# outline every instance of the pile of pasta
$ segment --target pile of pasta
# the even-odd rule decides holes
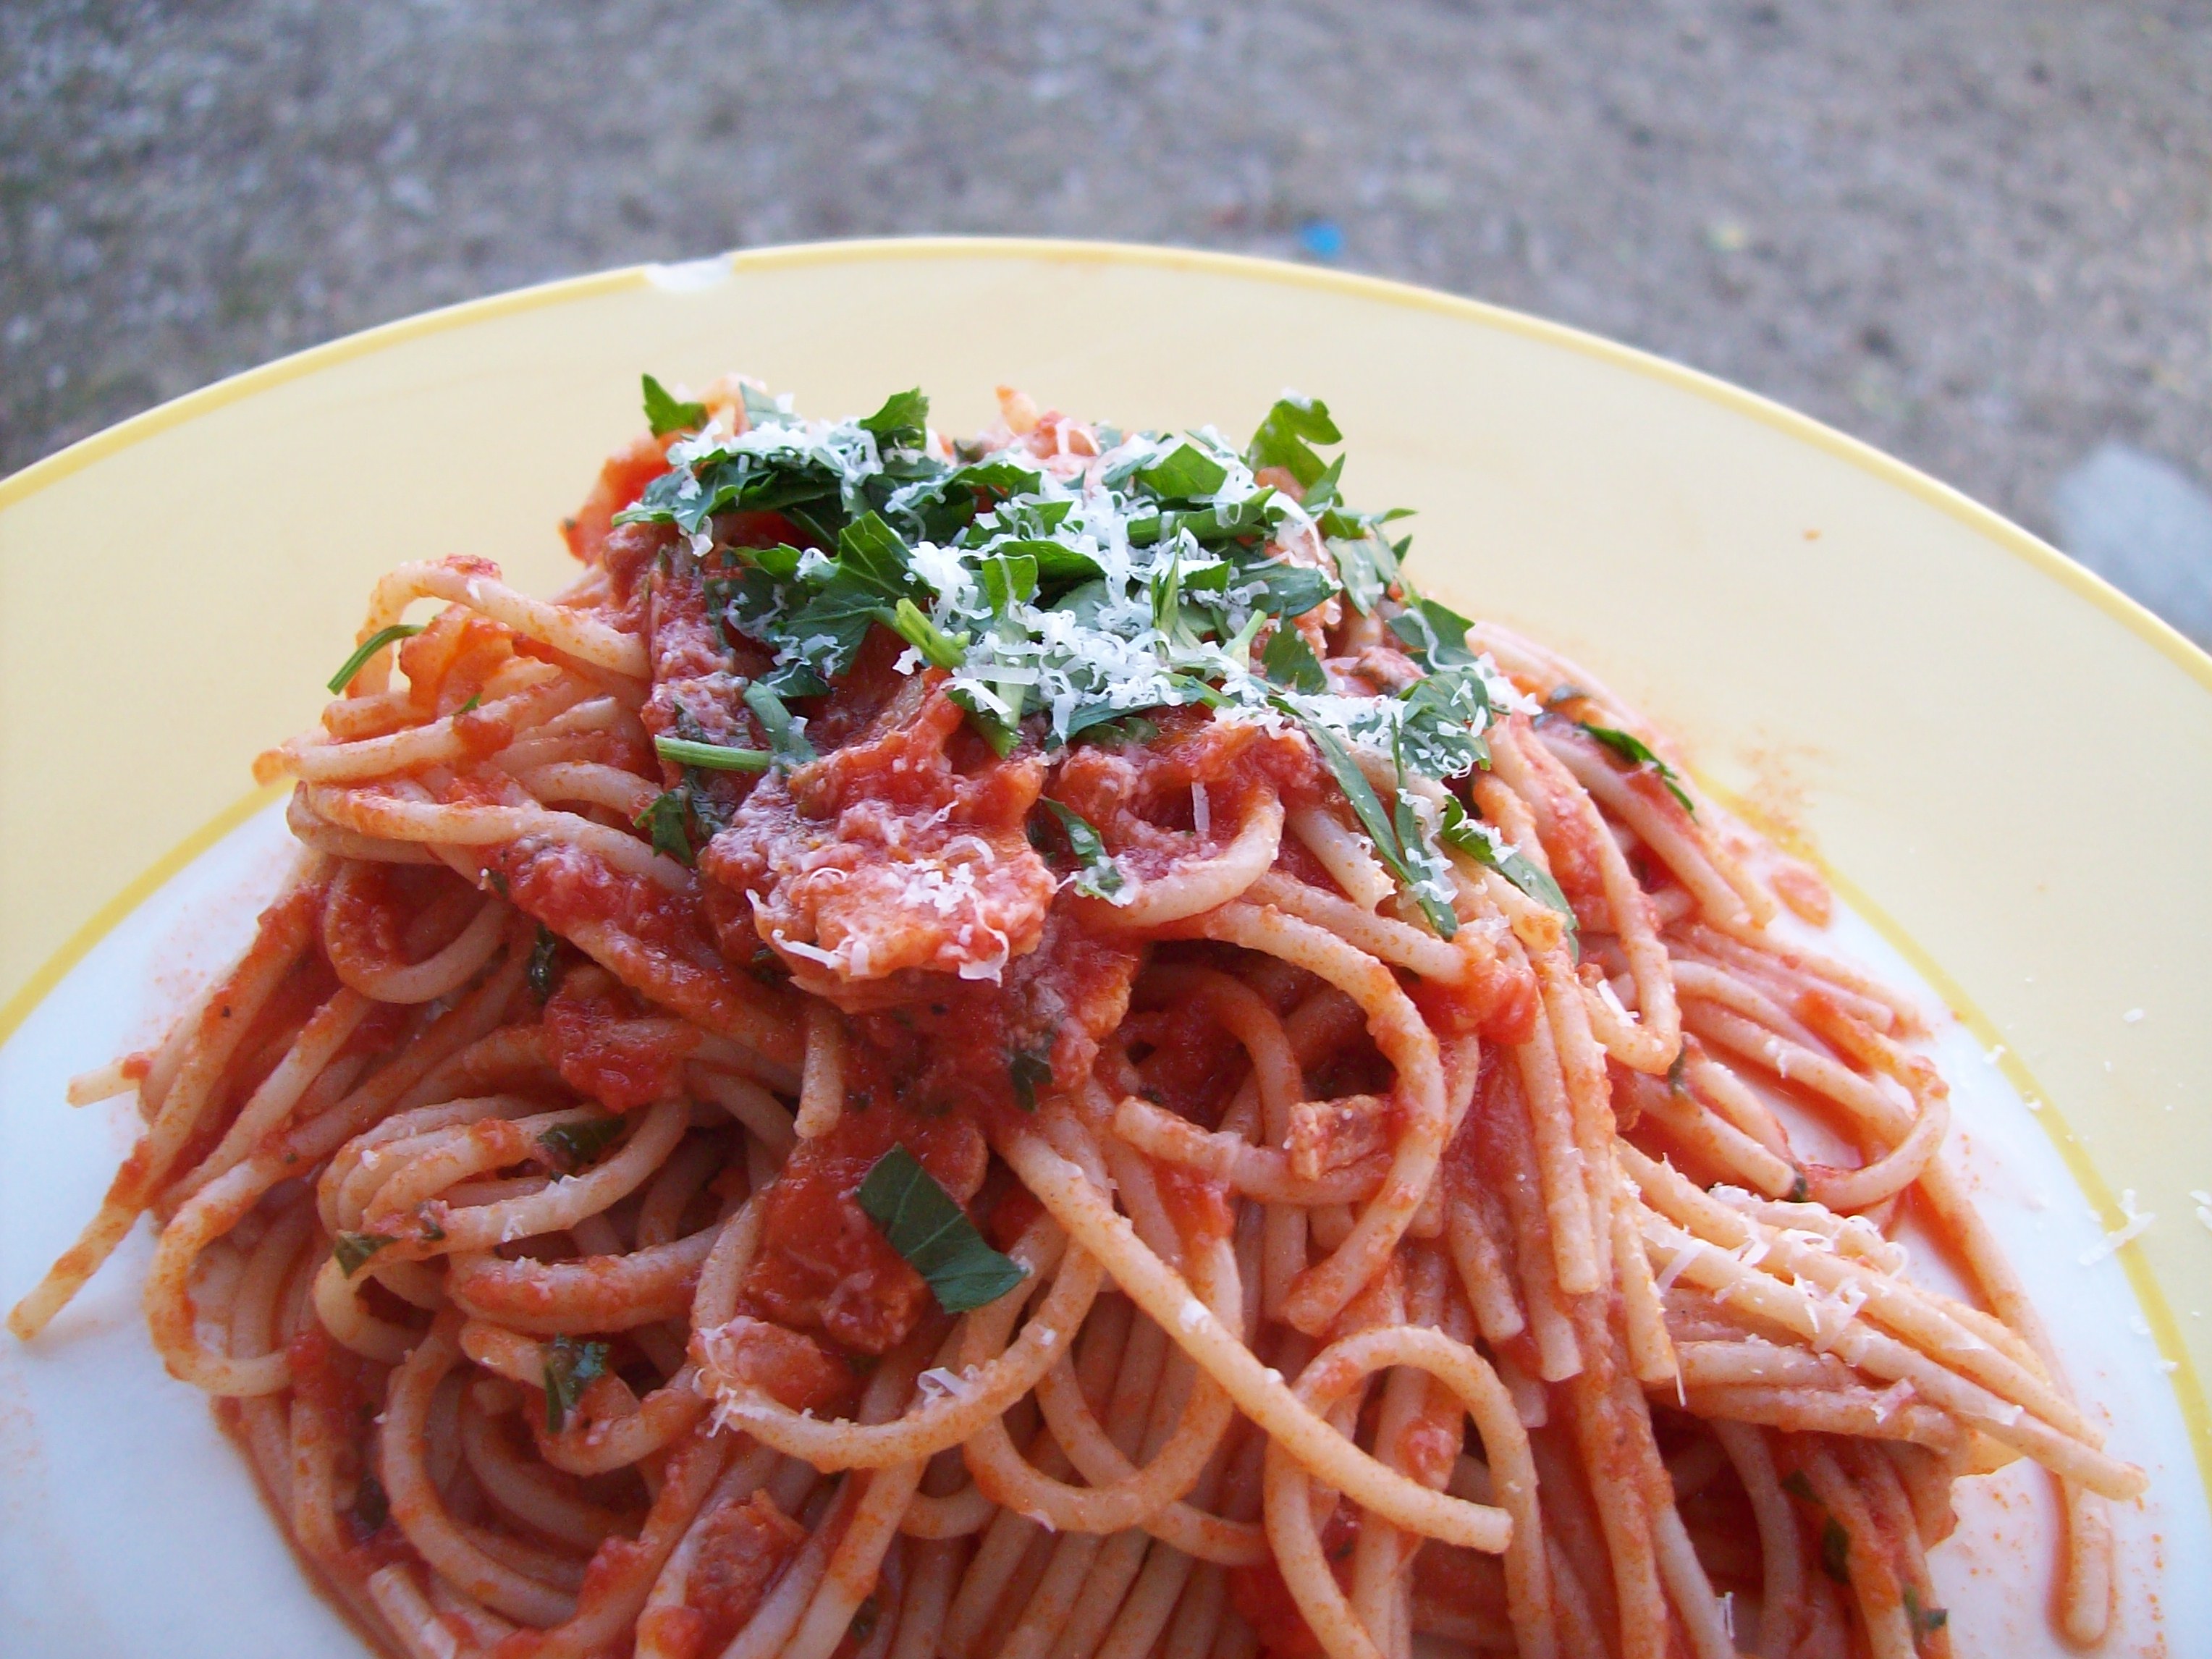
[[[394,1653],[810,1659],[1452,1659],[1468,1656],[1942,1656],[1950,1644],[1927,1553],[1952,1530],[1954,1482],[2029,1457],[2062,1486],[2067,1520],[2057,1605],[2070,1638],[2096,1640],[2112,1601],[2108,1502],[2140,1492],[2141,1473],[2112,1458],[1943,1152],[1948,1106],[1915,1002],[1804,942],[1830,905],[1820,883],[1665,764],[1626,765],[1595,728],[1671,756],[1668,741],[1583,669],[1488,624],[1472,641],[1543,714],[1500,719],[1467,805],[1572,902],[1568,918],[1479,858],[1450,852],[1451,939],[1423,925],[1327,785],[1288,797],[1185,743],[1234,810],[1164,823],[1121,904],[1060,894],[1054,915],[1112,941],[1130,963],[1080,1076],[1057,1066],[1020,1109],[931,1116],[866,1091],[868,1010],[722,950],[690,868],[638,823],[672,781],[641,721],[665,666],[668,564],[623,566],[599,544],[573,588],[541,601],[475,559],[404,565],[378,585],[360,638],[374,641],[421,600],[441,609],[404,647],[368,653],[314,731],[264,757],[264,775],[289,775],[300,855],[240,961],[205,986],[158,1046],[78,1080],[81,1102],[134,1091],[146,1127],[94,1220],[10,1321],[33,1337],[146,1213],[159,1227],[144,1309],[168,1370],[214,1397],[297,1550],[366,1632]],[[857,1121],[905,1136],[974,1136],[978,1177],[952,1197],[1017,1282],[981,1306],[922,1310],[880,1355],[783,1335],[757,1287],[767,1253],[805,1254],[770,1220],[786,1171]],[[1897,1233],[1909,1221],[1951,1261],[1971,1302],[1914,1283]],[[1376,646],[1382,619],[1340,608],[1325,630],[1332,671]],[[912,697],[855,731],[932,751]],[[823,1202],[825,1228],[861,1226],[855,1165]]]

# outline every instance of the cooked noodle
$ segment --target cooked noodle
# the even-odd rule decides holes
[[[299,1550],[362,1628],[412,1656],[634,1652],[670,1659],[1457,1659],[1478,1650],[1536,1656],[1949,1652],[1926,1552],[1953,1528],[1952,1483],[2027,1457],[2059,1483],[2067,1510],[2059,1621],[2094,1642],[2109,1616],[2109,1501],[2143,1488],[2117,1462],[1946,1160],[1943,1083],[1911,1000],[1794,941],[1781,911],[1824,921],[1819,879],[1738,823],[1669,766],[1657,732],[1579,669],[1492,625],[1423,644],[1423,604],[1301,442],[1249,455],[1202,437],[1197,487],[1170,489],[1174,441],[1117,437],[1003,397],[1004,420],[956,452],[896,422],[807,428],[734,380],[613,459],[569,535],[586,574],[549,603],[465,557],[402,567],[376,588],[361,640],[444,606],[398,647],[369,650],[322,728],[264,755],[302,849],[245,953],[154,1049],[88,1076],[73,1097],[133,1089],[147,1121],[82,1238],[12,1314],[27,1340],[70,1298],[143,1212],[160,1224],[145,1308],[169,1370],[213,1396]],[[1226,654],[1150,696],[1109,679],[1104,721],[1067,731],[1050,663],[1024,667],[1006,618],[1059,625],[946,571],[954,556],[909,532],[910,592],[935,600],[891,626],[888,599],[860,624],[826,690],[793,668],[797,588],[890,490],[1010,461],[1033,485],[978,471],[953,527],[972,574],[1048,585],[1088,514],[1113,530],[1090,570],[1183,535],[1160,632],[1182,621],[1173,582],[1230,595],[1182,648]],[[856,1190],[902,1146],[1019,1285],[954,1314]],[[647,504],[763,457],[844,455],[819,483],[846,534],[790,491],[690,529]],[[1390,755],[1370,718],[1424,680],[1474,698],[1462,765]],[[1912,1282],[1893,1237],[1907,1202],[1978,1298],[1969,1306]],[[1132,473],[1160,499],[1208,499],[1196,530],[1134,515]],[[1276,607],[1263,582],[1291,573],[1320,585]]]

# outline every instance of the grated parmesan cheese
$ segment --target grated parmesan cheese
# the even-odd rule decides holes
[[[2137,1212],[2135,1207],[2136,1194],[2132,1188],[2123,1192],[2120,1206],[2125,1222],[2121,1227],[2106,1234],[2100,1243],[2081,1255],[2078,1261],[2084,1267],[2094,1266],[2147,1233],[2156,1218],[2154,1213]]]

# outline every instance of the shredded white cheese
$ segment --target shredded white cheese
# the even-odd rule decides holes
[[[2126,1221],[2122,1226],[2106,1234],[2100,1243],[2079,1256],[2080,1264],[2085,1267],[2094,1265],[2130,1243],[2148,1231],[2156,1218],[2154,1213],[2137,1212],[2135,1207],[2136,1194],[2132,1188],[2123,1192],[2120,1206]]]

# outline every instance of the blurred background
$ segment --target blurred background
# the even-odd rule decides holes
[[[2212,645],[2212,8],[2069,0],[1666,0],[1554,5],[1464,0],[869,3],[856,0],[142,3],[0,3],[0,473],[218,376],[375,322],[513,285],[617,264],[798,240],[940,232],[1048,234],[1213,246],[1395,276],[1535,312],[1662,353],[1791,404],[1918,465],[2060,544]]]

